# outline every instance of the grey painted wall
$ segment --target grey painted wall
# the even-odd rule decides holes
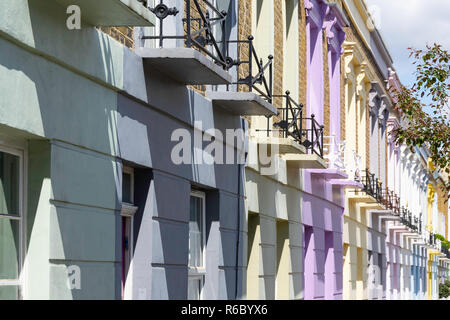
[[[121,227],[120,213],[123,164],[136,168],[135,201],[139,208],[135,220],[134,280],[133,297],[148,299],[185,299],[187,294],[188,229],[190,185],[206,190],[208,231],[207,246],[207,272],[204,296],[208,298],[234,299],[236,279],[238,274],[238,297],[242,296],[243,262],[241,248],[236,273],[236,243],[240,234],[240,248],[246,243],[242,220],[244,216],[242,176],[238,165],[174,165],[169,156],[175,143],[170,141],[172,131],[181,127],[193,133],[195,121],[202,121],[203,131],[209,128],[224,129],[241,127],[240,118],[213,108],[211,101],[145,66],[141,58],[94,28],[84,28],[78,32],[65,29],[65,9],[46,1],[4,0],[0,4],[0,132],[25,137],[28,141],[29,162],[27,212],[28,245],[24,256],[27,266],[24,298],[63,299],[120,299]],[[78,265],[81,271],[81,289],[67,288],[67,266]],[[235,155],[240,151],[226,146]]]

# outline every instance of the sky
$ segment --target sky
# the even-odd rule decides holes
[[[393,59],[395,68],[403,85],[413,85],[415,77],[412,75],[415,69],[409,56],[408,47],[413,47],[419,49],[425,48],[426,44],[432,45],[435,41],[440,44],[447,50],[450,50],[450,0],[365,0],[370,13],[371,13],[386,45]]]

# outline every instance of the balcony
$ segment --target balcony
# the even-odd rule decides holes
[[[382,190],[381,198],[381,202],[387,210],[391,211],[392,215],[400,217],[400,198],[396,195],[394,191],[392,191],[387,188],[386,188]]]
[[[433,247],[436,245],[436,238],[434,234],[432,233],[430,233],[428,238],[427,241],[428,239],[428,244]]]
[[[413,215],[411,211],[404,207],[402,207],[400,213],[400,222],[414,232],[420,233],[419,230],[419,219],[415,217],[413,219]]]
[[[134,51],[142,57],[147,68],[153,68],[182,84],[189,85],[210,85],[231,84],[232,77],[227,70],[232,67],[233,60],[228,57],[228,48],[226,28],[227,16],[226,12],[220,11],[209,1],[203,0],[185,0],[183,6],[170,8],[161,0],[157,6],[149,10],[154,12],[159,21],[158,26],[158,35],[142,36],[140,40],[152,40],[156,42],[154,48],[139,48]],[[216,39],[216,34],[221,34],[220,39]],[[179,12],[184,12],[183,17],[179,16]]]
[[[362,178],[362,182],[364,187],[363,191],[367,194],[373,197],[379,204],[383,204],[382,189],[382,185],[381,181],[377,178],[375,178],[375,174],[370,173],[369,169],[365,169],[365,174]]]
[[[345,162],[344,157],[346,146],[346,141],[341,141],[334,135],[329,136],[324,136],[324,145],[323,149],[324,153],[324,158],[328,164],[328,169],[322,170],[312,170],[309,172],[314,173],[321,174],[330,184],[350,189],[363,189],[363,185],[355,179],[354,170],[349,169],[348,164]]]
[[[384,210],[385,208],[385,203],[383,197],[382,188],[382,184],[367,168],[361,177],[359,173],[359,168],[355,172],[355,180],[362,184],[362,190],[356,190],[358,189],[353,190],[353,194],[348,196],[348,198],[357,201],[366,203],[366,207],[370,204],[371,209]]]
[[[328,167],[337,169],[348,174],[345,161],[344,162],[344,157],[346,145],[346,141],[340,141],[333,135],[331,136],[324,136],[324,153],[325,153],[324,157],[328,162]]]
[[[442,248],[442,250],[441,250],[444,255],[445,255],[447,259],[450,259],[450,252],[449,248]]]
[[[76,5],[80,7],[82,20],[87,23],[96,26],[155,26],[155,16],[146,6],[147,1],[139,0],[79,0],[75,1],[71,0],[57,0],[55,1],[66,8],[72,5]]]
[[[229,59],[230,66],[237,66],[238,70],[238,74],[244,75],[232,84],[243,86],[248,91],[244,92],[221,91],[219,92],[206,92],[206,96],[212,100],[214,106],[224,109],[237,115],[248,116],[258,116],[263,115],[269,117],[278,113],[277,109],[272,105],[273,69],[273,56],[269,56],[265,63],[258,55],[253,44],[254,36],[249,36],[247,40],[235,40],[227,41],[227,44],[235,44],[239,45],[242,51],[246,51],[247,60],[239,60],[233,61]]]
[[[328,167],[326,162],[323,157],[323,126],[316,121],[314,115],[306,118],[303,114],[303,105],[295,102],[291,97],[289,90],[283,95],[274,95],[271,97],[283,102],[283,106],[277,108],[279,119],[271,128],[269,117],[267,120],[267,127],[264,129],[257,129],[256,132],[265,132],[267,136],[266,140],[273,144],[280,143],[278,147],[280,150],[281,158],[285,160],[288,166],[300,169],[324,169]],[[292,145],[296,146],[293,150]]]
[[[196,50],[189,48],[136,48],[135,53],[143,58],[145,67],[151,69],[155,69],[164,74],[175,81],[185,85],[224,84],[229,84],[232,80],[232,76],[225,70],[217,65],[200,52]]]

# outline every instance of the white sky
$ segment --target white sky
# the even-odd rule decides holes
[[[414,70],[407,48],[412,47],[419,49],[424,48],[427,43],[432,45],[435,41],[440,44],[447,50],[450,50],[450,0],[365,0],[386,45],[394,61],[394,66],[403,84],[408,85],[412,84],[414,78],[412,74]]]

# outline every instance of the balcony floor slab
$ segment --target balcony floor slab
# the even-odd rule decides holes
[[[363,192],[360,192],[360,193],[348,195],[348,199],[357,202],[372,203],[376,203],[376,199],[371,196],[368,195]]]
[[[338,169],[330,168],[328,169],[313,169],[309,170],[309,173],[313,174],[322,175],[325,179],[329,180],[333,180],[348,179],[348,175],[340,170]]]
[[[240,92],[218,91],[206,91],[206,97],[212,100],[214,106],[219,107],[237,115],[256,116],[264,115],[265,116],[275,115],[278,113],[276,108],[257,94],[252,92]]]
[[[269,152],[278,148],[278,153],[282,155],[285,154],[306,154],[306,148],[302,145],[299,144],[292,139],[288,138],[268,137],[258,137],[256,140],[258,145],[266,147]]]
[[[327,164],[325,160],[319,156],[315,154],[285,154],[280,157],[286,161],[288,166],[301,169],[323,169],[327,167]]]
[[[136,48],[135,53],[143,58],[145,66],[150,68],[154,68],[176,81],[185,85],[209,85],[230,84],[232,81],[232,75],[215,63],[208,57],[204,55],[199,51],[192,48],[181,48]]]
[[[351,188],[358,189],[362,190],[364,187],[361,183],[354,180],[333,179],[332,179],[328,182],[331,184],[340,186],[346,188]]]

